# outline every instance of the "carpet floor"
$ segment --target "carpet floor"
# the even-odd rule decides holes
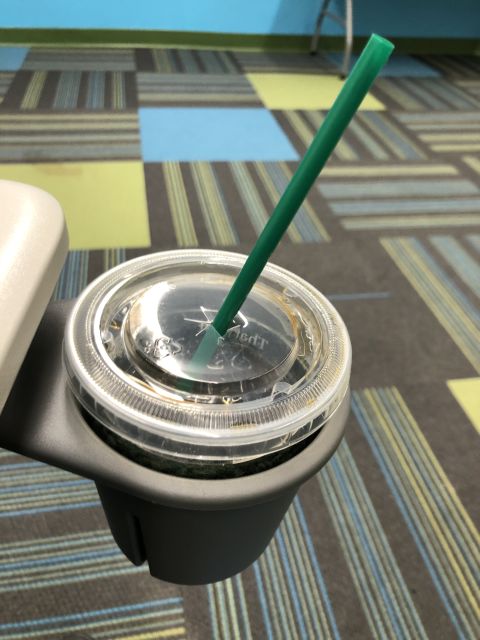
[[[478,436],[480,421],[480,58],[436,56],[417,58],[396,55],[375,84],[272,259],[305,278],[328,296],[345,318],[353,343],[352,409],[344,441],[329,464],[300,491],[268,549],[253,567],[229,580],[203,587],[179,587],[152,579],[146,566],[132,567],[113,543],[93,482],[2,450],[0,456],[0,636],[4,640],[54,640],[80,630],[98,640],[177,640],[418,639],[479,639]],[[32,183],[53,193],[65,209],[72,247],[54,294],[56,299],[75,298],[96,275],[134,256],[177,247],[225,248],[248,253],[341,85],[334,73],[337,57],[205,50],[0,48],[0,177]]]

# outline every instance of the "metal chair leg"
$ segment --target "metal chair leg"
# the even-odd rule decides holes
[[[317,52],[319,37],[324,20],[326,15],[343,26],[345,30],[345,34],[344,55],[342,65],[340,71],[340,75],[343,79],[348,75],[353,45],[353,0],[345,0],[345,19],[337,14],[329,12],[329,7],[332,0],[324,0],[322,7],[316,22],[315,28],[310,45],[310,54],[313,55]]]
[[[328,8],[330,4],[331,0],[324,0],[321,10],[317,19],[314,33],[312,37],[310,48],[310,54],[313,55],[317,53],[318,43],[320,33],[323,22],[328,12]]]
[[[345,28],[346,32],[345,39],[344,58],[341,72],[341,76],[344,78],[348,75],[349,71],[353,42],[353,5],[352,0],[346,0],[345,9]]]

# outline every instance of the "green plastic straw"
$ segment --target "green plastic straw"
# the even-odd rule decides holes
[[[306,196],[378,74],[389,58],[394,48],[393,43],[373,33],[357,62],[344,84],[334,103],[268,221],[224,301],[213,322],[213,327],[220,336],[224,335],[246,298]]]

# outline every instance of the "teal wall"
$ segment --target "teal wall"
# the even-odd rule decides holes
[[[310,34],[321,0],[0,0],[0,27],[35,28],[141,29],[252,34]],[[480,36],[480,0],[354,0],[355,30],[356,35],[367,35],[374,31],[391,36],[473,38]],[[325,32],[332,35],[339,33],[336,23],[328,22]],[[334,0],[342,8],[343,0]]]

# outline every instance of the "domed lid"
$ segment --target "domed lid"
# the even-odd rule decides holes
[[[268,263],[223,339],[209,327],[245,260],[245,256],[218,251],[188,250],[153,254],[124,263],[95,280],[80,297],[69,319],[65,336],[64,354],[71,387],[78,400],[91,415],[108,429],[142,447],[184,461],[233,461],[264,455],[293,445],[320,427],[337,408],[348,387],[351,358],[350,341],[343,321],[328,300],[309,284],[284,269]]]

